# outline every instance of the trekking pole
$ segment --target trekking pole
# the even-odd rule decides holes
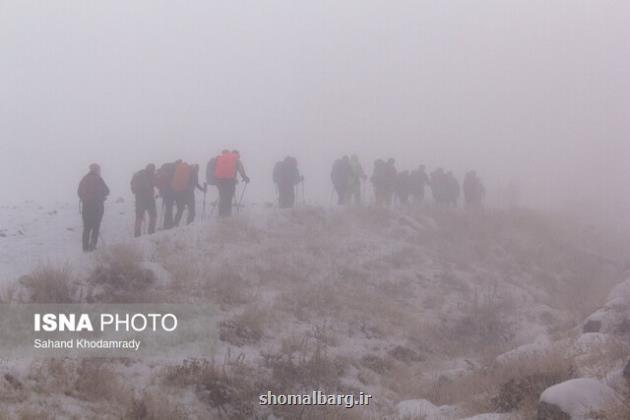
[[[240,207],[241,207],[245,192],[247,188],[248,184],[248,182],[246,182],[244,186],[238,203],[237,210],[237,214],[240,214]]]
[[[209,184],[205,183],[204,184],[204,189],[203,202],[202,219],[205,220],[206,216],[206,201],[207,185]]]

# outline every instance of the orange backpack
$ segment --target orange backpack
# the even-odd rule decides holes
[[[172,189],[177,192],[182,192],[187,190],[190,183],[190,179],[192,168],[188,163],[182,162],[176,166],[174,175],[171,184]]]
[[[239,159],[239,153],[229,152],[223,154],[217,158],[215,172],[215,177],[218,179],[232,179],[236,178],[237,167],[237,163]]]

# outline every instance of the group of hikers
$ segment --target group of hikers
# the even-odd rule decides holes
[[[405,170],[399,172],[396,168],[395,160],[391,158],[386,161],[378,158],[374,163],[372,175],[370,179],[373,188],[375,205],[382,207],[390,207],[396,198],[402,206],[410,204],[410,200],[419,205],[425,198],[425,186],[431,189],[433,199],[436,204],[445,207],[456,207],[460,196],[461,190],[459,182],[452,172],[446,172],[441,168],[436,169],[428,176],[424,165],[420,165],[417,169],[411,171]],[[334,190],[337,194],[339,206],[351,203],[361,204],[362,190],[367,181],[367,177],[356,155],[350,157],[344,156],[334,161],[332,168],[331,177]],[[463,184],[465,204],[467,208],[476,208],[481,207],[485,193],[485,189],[475,171],[470,171],[466,174]]]
[[[219,201],[213,203],[212,213],[217,206],[219,217],[231,217],[238,177],[245,183],[240,199],[236,206],[240,207],[243,195],[250,180],[246,173],[238,151],[223,150],[221,154],[210,159],[206,166],[206,178],[204,184],[199,183],[199,165],[185,162],[181,160],[165,163],[158,168],[152,163],[135,173],[131,180],[131,191],[135,197],[135,213],[134,236],[141,236],[146,215],[148,219],[147,234],[155,233],[157,225],[157,209],[156,198],[162,197],[163,230],[179,226],[185,210],[187,214],[186,224],[195,221],[196,211],[195,191],[204,192],[204,212],[207,186],[217,186]],[[456,208],[462,188],[466,208],[481,208],[485,192],[484,187],[476,173],[470,170],[466,175],[461,188],[459,182],[453,174],[438,168],[428,176],[424,164],[413,170],[397,171],[394,158],[386,160],[380,159],[375,161],[371,178],[376,206],[391,207],[396,199],[403,206],[423,203],[426,187],[430,187],[436,205]],[[100,166],[95,163],[90,165],[88,174],[83,177],[78,187],[83,223],[82,245],[85,252],[93,251],[96,247],[104,211],[104,203],[110,191],[101,176]],[[368,178],[357,156],[342,157],[334,161],[331,173],[332,188],[337,194],[339,205],[362,204],[363,194]],[[297,186],[305,181],[299,170],[297,158],[288,156],[274,165],[272,178],[276,188],[279,207],[283,209],[295,207]]]
[[[218,156],[209,160],[206,169],[206,181],[202,187],[199,180],[199,165],[185,162],[181,160],[165,163],[158,168],[152,163],[135,173],[131,180],[131,190],[135,198],[135,213],[134,236],[140,237],[146,214],[148,217],[147,234],[155,233],[157,222],[157,196],[162,198],[163,230],[179,226],[185,210],[187,214],[186,224],[190,224],[195,220],[196,212],[195,190],[204,192],[204,201],[208,185],[216,186],[219,194],[218,204],[214,203],[220,217],[226,217],[232,214],[233,201],[238,181],[237,174],[246,185],[250,180],[246,174],[238,151],[225,150]],[[84,176],[79,185],[78,191],[83,222],[83,251],[90,252],[96,248],[101,223],[104,211],[104,203],[110,191],[101,176],[101,170],[99,164],[91,164],[88,174]]]

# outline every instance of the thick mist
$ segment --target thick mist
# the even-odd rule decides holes
[[[622,2],[558,1],[489,1],[480,2],[396,1],[228,2],[189,1],[184,4],[162,1],[111,2],[39,1],[0,2],[0,157],[0,185],[3,204],[21,200],[73,200],[79,179],[92,161],[99,162],[115,196],[128,196],[130,175],[150,161],[158,163],[179,158],[202,164],[225,147],[239,149],[252,180],[251,200],[273,201],[272,166],[288,153],[297,157],[306,179],[306,199],[327,203],[330,192],[329,177],[332,160],[342,154],[358,153],[368,173],[375,157],[396,157],[399,170],[422,164],[452,168],[459,177],[474,167],[486,182],[491,196],[511,181],[520,186],[525,204],[550,208],[582,207],[602,219],[629,207],[628,166],[629,153],[630,74],[630,4]]]

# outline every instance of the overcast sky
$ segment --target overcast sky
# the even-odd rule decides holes
[[[327,202],[331,161],[341,154],[358,153],[369,173],[374,158],[394,156],[401,170],[421,164],[451,168],[460,176],[469,168],[477,169],[491,189],[513,180],[520,183],[528,199],[614,201],[613,191],[630,197],[630,42],[630,1],[537,0],[429,1],[318,0],[308,1],[54,1],[0,0],[0,204],[23,199],[74,200],[77,183],[91,161],[99,162],[115,196],[127,195],[130,175],[150,161],[158,163],[179,158],[203,164],[223,147],[238,148],[253,181],[250,189],[258,200],[273,199],[271,172],[274,162],[288,154],[296,155],[306,177],[307,195]]]

